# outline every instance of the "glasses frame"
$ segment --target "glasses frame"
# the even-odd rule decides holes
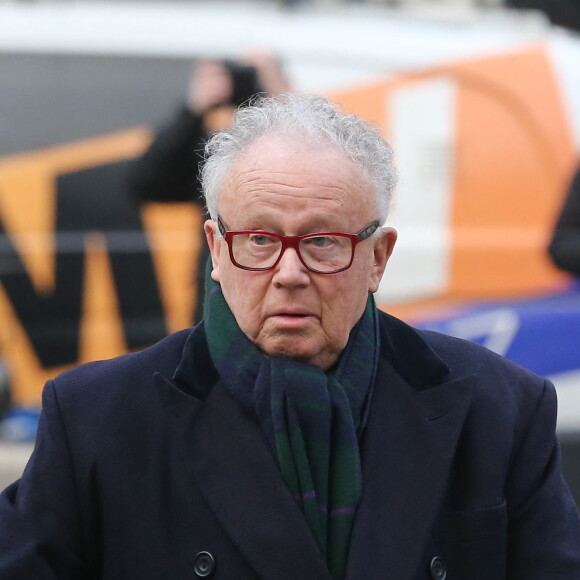
[[[235,266],[241,269],[251,271],[267,271],[275,268],[288,248],[294,249],[302,264],[310,271],[320,274],[333,274],[341,272],[350,268],[354,259],[355,248],[357,244],[369,238],[380,226],[380,222],[376,220],[363,228],[357,233],[352,234],[339,232],[322,232],[296,236],[288,236],[260,230],[236,230],[228,231],[222,221],[219,215],[217,221],[219,231],[225,240],[228,246],[230,259]],[[337,236],[348,238],[351,242],[351,259],[347,265],[339,269],[328,272],[318,270],[306,264],[300,252],[299,245],[302,240],[323,236]],[[282,245],[279,256],[271,266],[262,268],[243,266],[234,259],[232,239],[237,235],[257,234],[258,233],[264,234],[279,239]]]

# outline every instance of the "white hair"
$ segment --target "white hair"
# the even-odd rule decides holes
[[[386,220],[397,177],[391,148],[380,135],[379,131],[354,114],[346,115],[338,111],[337,107],[322,96],[300,96],[292,94],[284,94],[274,97],[259,97],[251,102],[249,106],[237,110],[230,127],[213,135],[205,146],[206,159],[201,172],[201,181],[207,208],[211,217],[216,220],[219,193],[226,174],[234,162],[245,153],[250,145],[265,135],[299,135],[315,140],[325,139],[336,145],[363,170],[364,174],[374,186],[377,199],[378,218],[382,225]]]

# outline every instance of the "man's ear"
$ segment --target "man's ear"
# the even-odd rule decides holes
[[[217,223],[211,219],[204,222],[204,229],[212,260],[212,268],[211,277],[215,282],[220,283],[219,268],[219,259],[222,245],[217,237],[219,236],[217,229]]]
[[[389,259],[393,251],[397,238],[397,232],[394,228],[388,227],[383,227],[381,237],[376,239],[373,252],[374,262],[369,280],[368,290],[372,293],[377,291]]]

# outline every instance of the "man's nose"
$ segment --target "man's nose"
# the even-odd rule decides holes
[[[310,281],[310,272],[302,262],[296,249],[288,247],[284,252],[275,268],[273,279],[274,284],[288,287],[309,285]]]

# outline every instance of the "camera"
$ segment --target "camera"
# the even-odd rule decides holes
[[[240,106],[257,93],[265,92],[258,80],[257,68],[250,66],[245,66],[230,60],[226,60],[222,62],[231,76],[233,84],[233,88],[232,103],[236,106]]]

